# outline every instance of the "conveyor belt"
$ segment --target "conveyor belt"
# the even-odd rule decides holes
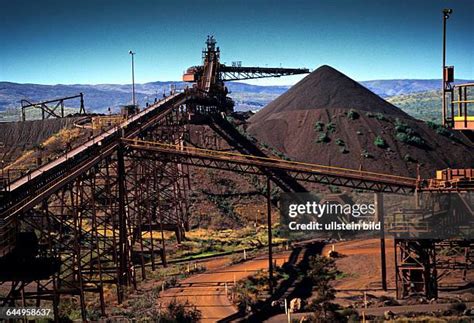
[[[416,178],[405,177],[366,171],[362,171],[344,168],[291,161],[273,158],[218,151],[188,147],[178,147],[173,145],[156,142],[124,139],[123,141],[132,149],[158,152],[164,154],[184,157],[179,162],[187,162],[199,166],[205,166],[190,162],[189,158],[194,158],[218,162],[225,163],[246,165],[250,167],[264,167],[273,170],[282,170],[292,174],[297,179],[318,182],[317,178],[310,176],[328,177],[351,181],[355,181],[364,185],[356,188],[378,191],[396,192],[400,191],[405,192],[410,192],[415,190],[417,182]],[[218,168],[217,164],[214,164],[214,168]],[[229,166],[226,169],[232,170]],[[352,187],[352,185],[346,185]]]
[[[34,206],[43,198],[53,193],[88,170],[104,158],[112,154],[116,150],[120,137],[132,138],[157,122],[173,110],[177,106],[185,101],[185,93],[177,93],[160,101],[128,119],[119,125],[95,137],[83,144],[35,170],[11,183],[7,188],[9,199],[0,205],[0,219],[29,209]]]

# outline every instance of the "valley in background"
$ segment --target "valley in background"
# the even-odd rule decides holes
[[[8,82],[0,82],[0,122],[15,121],[19,120],[20,112],[20,100],[24,99],[35,102],[77,94],[81,92],[85,94],[85,104],[88,112],[101,113],[107,113],[109,108],[115,113],[121,105],[129,104],[131,99],[131,85],[108,84],[86,85],[77,84],[69,85],[52,85],[24,84]],[[406,80],[382,80],[364,81],[358,82],[373,92],[417,119],[428,121],[440,122],[441,101],[440,80],[420,80],[408,79]],[[261,86],[238,82],[228,82],[230,96],[235,100],[235,111],[258,111],[290,88],[290,86]],[[159,98],[170,91],[171,87],[175,86],[177,90],[184,89],[187,85],[186,82],[153,82],[141,84],[136,84],[136,92],[137,102],[143,106],[148,102],[153,102],[155,98]],[[40,119],[39,113],[30,112],[29,119]],[[69,107],[68,112],[75,113],[74,107]],[[456,83],[473,82],[466,80],[460,80]]]

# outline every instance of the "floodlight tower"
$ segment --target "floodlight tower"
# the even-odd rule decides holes
[[[442,87],[442,121],[444,126],[448,126],[448,120],[446,99],[446,92],[452,92],[452,87],[451,82],[455,81],[454,80],[454,66],[446,66],[446,29],[447,21],[454,10],[447,8],[443,10],[443,36],[442,59],[443,74]]]
[[[129,53],[131,56],[131,61],[132,79],[132,103],[134,107],[136,106],[135,91],[135,85],[134,68],[134,56],[136,53],[131,50],[130,49]]]
[[[474,83],[469,83],[453,85],[454,79],[454,66],[446,66],[446,33],[447,21],[453,12],[451,8],[447,8],[442,11],[443,15],[443,40],[442,55],[443,63],[442,98],[442,122],[443,126],[456,130],[462,131],[470,140],[474,142],[474,116],[469,115],[472,111],[472,106],[474,103],[472,96],[474,88]]]

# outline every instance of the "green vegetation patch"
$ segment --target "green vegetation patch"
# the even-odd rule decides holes
[[[416,163],[417,161],[417,160],[413,158],[410,154],[406,154],[404,155],[404,159],[407,163],[408,162]]]
[[[331,122],[330,121],[327,125],[327,130],[332,133],[334,133],[336,131],[336,127],[335,123]]]
[[[342,308],[340,306],[332,302],[336,297],[336,291],[332,285],[332,283],[336,278],[342,274],[337,268],[334,259],[318,255],[310,258],[308,277],[310,279],[313,286],[313,297],[308,307],[314,314],[318,318],[317,322],[339,322],[344,321],[339,312]]]
[[[377,120],[384,121],[388,121],[388,120],[383,113],[380,112],[376,114],[375,117]]]
[[[398,141],[415,146],[419,148],[425,149],[429,148],[426,143],[415,130],[409,127],[408,125],[397,118],[394,123],[395,127],[395,136]]]
[[[327,133],[321,133],[317,139],[316,142],[319,143],[329,143],[331,140]]]
[[[345,146],[345,144],[344,140],[343,140],[339,138],[338,137],[335,141],[336,144],[340,146]]]
[[[441,91],[435,90],[429,90],[415,93],[405,94],[393,96],[386,99],[389,102],[400,108],[405,112],[417,119],[424,120],[434,120],[440,122],[441,120],[441,115],[439,111],[441,111]]]
[[[323,122],[319,121],[317,121],[314,126],[314,130],[319,132],[324,130],[325,125],[324,124]]]
[[[374,141],[374,145],[380,148],[387,148],[388,146],[387,142],[380,136],[377,136]]]
[[[348,119],[353,120],[355,120],[359,118],[360,117],[359,113],[355,110],[354,109],[350,109],[348,113],[347,114]]]
[[[232,292],[235,296],[234,301],[241,312],[248,312],[249,308],[252,311],[258,309],[262,302],[269,297],[269,284],[268,271],[261,270],[245,279],[238,281],[234,288],[233,286]],[[289,279],[289,274],[282,268],[277,266],[275,269],[273,279],[273,286],[278,286],[283,281]]]
[[[427,121],[426,123],[431,129],[435,130],[437,134],[441,135],[450,139],[455,142],[460,142],[460,140],[450,131],[441,125],[431,121]]]

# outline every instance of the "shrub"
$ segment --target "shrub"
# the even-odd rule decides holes
[[[321,133],[318,138],[316,142],[319,143],[326,143],[330,142],[331,139],[330,138],[327,134],[328,133]]]
[[[187,300],[183,303],[179,303],[174,299],[168,304],[167,311],[167,316],[177,322],[189,323],[201,321],[200,320],[202,317],[201,312],[195,307],[193,307],[191,303]]]
[[[398,132],[395,137],[398,141],[409,144],[414,146],[418,146],[420,148],[427,148],[425,141],[416,134],[412,135],[406,134],[408,133]]]
[[[384,121],[388,121],[388,120],[384,115],[384,114],[379,112],[379,114],[378,112],[375,116],[377,120]]]
[[[344,146],[345,147],[341,147],[339,151],[344,154],[350,153],[349,152],[349,150]]]
[[[372,118],[374,117],[374,114],[370,112],[367,112],[366,115],[367,117]]]
[[[341,189],[337,186],[331,185],[329,187],[330,192],[333,193],[341,193]]]
[[[407,124],[402,122],[399,118],[396,118],[395,121],[395,129],[397,132],[401,132],[406,133],[408,128],[408,126]]]
[[[314,130],[317,131],[323,131],[324,129],[324,123],[320,121],[317,121],[314,126]]]
[[[405,154],[404,156],[404,160],[407,162],[418,162],[409,154]]]
[[[374,141],[374,145],[380,148],[384,148],[388,147],[388,145],[384,139],[380,136],[377,136]]]
[[[335,141],[336,144],[340,146],[345,146],[345,142],[341,139],[339,138],[338,137]]]
[[[426,144],[423,139],[418,136],[414,135],[412,136],[410,136],[409,139],[410,144],[417,146],[421,148],[422,148],[426,146]]]
[[[445,128],[443,127],[439,127],[435,129],[436,133],[447,137],[451,137],[452,134]]]
[[[428,126],[429,127],[432,129],[436,130],[438,128],[442,126],[432,121],[427,121],[426,123]]]
[[[335,299],[336,292],[334,288],[332,287],[331,282],[335,280],[340,271],[337,270],[334,259],[321,256],[315,256],[310,258],[309,265],[308,277],[312,282],[314,286],[315,296],[310,305],[310,309],[315,311],[315,314],[320,318],[322,322],[328,321],[329,322],[340,321],[336,318],[338,315],[337,311],[339,307],[331,302]]]
[[[400,133],[397,133],[395,137],[397,137],[395,138],[401,142],[405,143],[409,143],[409,137],[406,133],[402,132],[398,132]]]
[[[235,126],[236,124],[235,120],[234,118],[230,116],[227,116],[225,117],[228,122]]]
[[[354,120],[358,119],[360,115],[359,114],[356,110],[352,109],[350,109],[347,115],[347,116],[350,120]]]
[[[357,319],[357,323],[358,322],[359,316],[358,311],[356,309],[350,308],[344,308],[344,309],[340,311],[340,314],[345,317],[349,319],[349,318],[353,318]]]
[[[335,132],[336,128],[334,123],[333,122],[329,122],[327,126],[327,130],[332,133]]]
[[[465,311],[467,307],[465,303],[461,302],[456,302],[451,304],[448,309],[456,313],[460,314],[464,311]]]
[[[428,127],[436,131],[437,134],[444,136],[452,140],[452,141],[460,143],[461,141],[451,132],[441,125],[431,121],[427,121],[426,124],[427,122]]]
[[[292,160],[288,157],[283,153],[273,148],[271,148],[272,153],[281,159],[286,160]]]

